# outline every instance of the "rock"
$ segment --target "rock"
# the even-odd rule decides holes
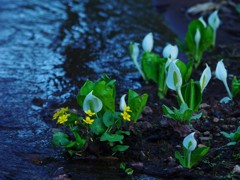
[[[240,174],[240,166],[239,165],[235,165],[233,171],[233,173],[237,173]]]
[[[212,139],[212,137],[200,137],[198,138],[202,141],[208,141]]]
[[[218,137],[222,135],[220,133],[216,133],[216,134],[214,135]]]
[[[214,117],[216,118],[212,119],[214,120],[212,121],[216,123],[219,122],[219,118]]]
[[[176,145],[176,148],[180,149],[181,147],[181,145]]]
[[[201,103],[203,104],[200,104],[199,109],[205,109],[210,107],[211,106],[205,103]]]
[[[145,167],[144,166],[142,162],[133,162],[135,163],[131,163],[130,166],[137,170],[141,170]]]
[[[168,165],[172,167],[176,165],[176,159],[170,156],[169,158],[168,156],[168,162],[169,160]]]
[[[152,109],[148,106],[145,106],[144,110],[143,111],[144,116],[145,115],[152,114],[153,113]]]
[[[203,144],[198,144],[198,148],[205,147],[207,146]]]
[[[209,131],[205,131],[203,134],[203,135],[208,136],[210,135],[210,132]]]
[[[204,118],[208,117],[208,112],[206,110],[202,109],[198,112],[202,113],[202,118]]]

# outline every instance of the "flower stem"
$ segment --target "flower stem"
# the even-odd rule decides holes
[[[188,158],[187,167],[190,168],[192,167],[190,167],[191,155],[191,151],[188,151]]]
[[[226,80],[224,81],[223,82],[228,93],[229,98],[232,99],[232,94],[229,88]]]
[[[179,97],[182,103],[185,104],[185,102],[182,95],[181,90],[181,88],[178,88],[177,91]]]

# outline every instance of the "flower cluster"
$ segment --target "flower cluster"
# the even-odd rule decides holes
[[[85,123],[91,125],[94,121],[95,120],[90,118],[96,114],[97,113],[95,113],[90,110],[89,110],[85,112],[88,116],[84,119],[83,120]]]
[[[70,115],[71,114],[67,113],[68,111],[68,107],[64,108],[62,108],[54,114],[53,119],[54,120],[58,119],[57,122],[59,124],[65,124],[63,123],[67,122],[68,118]]]

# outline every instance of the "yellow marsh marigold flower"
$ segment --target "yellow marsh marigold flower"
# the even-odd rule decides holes
[[[90,109],[85,112],[88,116],[92,117],[90,116],[92,116],[96,114],[97,113],[92,112]]]
[[[87,124],[91,125],[94,121],[94,120],[87,116],[85,119],[82,120]]]
[[[61,116],[58,118],[58,119],[57,123],[61,124],[65,124],[63,123],[67,122],[68,118],[70,115],[71,114],[65,114]]]
[[[124,111],[127,112],[132,112],[130,108],[130,106],[124,106]]]
[[[122,113],[121,114],[121,115],[125,121],[130,121],[131,116],[125,111]]]
[[[54,120],[63,115],[69,110],[67,106],[66,108],[62,108],[53,115],[53,120]]]

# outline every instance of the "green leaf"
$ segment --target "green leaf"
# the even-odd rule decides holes
[[[202,102],[202,98],[201,87],[199,81],[195,82],[194,81],[192,78],[189,83],[188,83],[184,86],[181,88],[183,96],[183,98],[185,102],[188,106],[191,109],[195,112],[197,112],[200,104]],[[179,104],[181,104],[180,102],[179,100]]]
[[[231,146],[236,145],[236,142],[229,142],[227,145],[227,146]]]
[[[198,113],[200,114],[197,114],[191,117],[190,120],[196,120],[201,118],[202,114],[203,113]]]
[[[233,97],[236,97],[240,92],[240,82],[235,75],[232,81],[232,93]]]
[[[117,129],[116,134],[124,134],[129,136],[130,135],[130,131],[126,131],[118,130]]]
[[[118,142],[121,141],[125,138],[124,137],[123,135],[115,134],[114,134],[105,133],[101,136],[100,141]]]
[[[230,138],[230,134],[227,133],[223,131],[219,133],[221,134],[227,138],[231,139]]]
[[[77,96],[77,101],[81,108],[82,106],[83,108],[83,102],[85,98],[87,95],[88,94],[92,91],[95,85],[95,83],[91,81],[87,80],[81,88]]]
[[[117,145],[115,146],[111,149],[115,152],[119,151],[120,152],[126,151],[129,147],[130,146],[124,145]]]
[[[125,173],[129,175],[132,175],[134,172],[135,171],[131,168],[127,168],[126,170],[125,168]]]
[[[142,55],[141,63],[142,67],[142,69],[147,79],[148,80],[152,80],[156,83],[158,83],[158,79],[159,69],[160,63],[162,63],[166,61],[165,59],[161,58],[157,55],[155,53],[149,52],[144,52]]]
[[[192,152],[190,166],[192,167],[194,165],[208,153],[210,149],[209,147],[201,147],[196,149]]]
[[[180,163],[185,169],[187,166],[185,162],[185,159],[181,156],[180,152],[176,151],[175,154],[175,158],[179,160]]]
[[[74,136],[76,140],[75,147],[77,150],[81,150],[84,146],[86,143],[86,139],[82,138],[79,134],[78,132],[73,132]]]
[[[122,162],[120,164],[120,169],[125,170],[126,168],[126,163]]]
[[[64,133],[60,132],[57,132],[53,134],[53,138],[52,141],[53,145],[58,146],[67,146],[70,142],[68,138],[68,135]]]
[[[113,113],[110,111],[106,111],[103,116],[103,122],[106,127],[110,127],[114,125],[114,120]]]
[[[97,118],[98,119],[94,119],[94,121],[90,126],[91,132],[92,132],[97,135],[99,136],[99,135],[103,134],[106,130],[107,129],[103,123],[102,120]]]
[[[139,96],[135,91],[131,90],[129,90],[128,95],[128,107],[129,105],[132,111],[130,115],[131,115],[131,119],[136,123],[136,122],[138,119],[143,110],[146,105],[148,97],[148,95],[146,94],[141,95],[143,96]]]

